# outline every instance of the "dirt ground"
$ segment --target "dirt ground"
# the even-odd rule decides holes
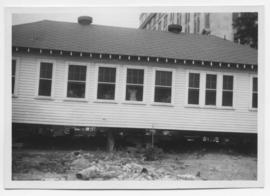
[[[257,159],[256,155],[251,155],[235,153],[221,152],[206,152],[208,151],[177,153],[161,153],[156,161],[146,161],[144,156],[140,153],[124,151],[118,151],[111,153],[99,150],[86,151],[58,150],[13,150],[12,169],[12,176],[13,180],[103,180],[257,180]]]

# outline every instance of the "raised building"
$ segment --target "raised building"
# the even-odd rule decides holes
[[[178,24],[182,26],[182,32],[188,33],[203,34],[209,34],[217,36],[227,40],[234,41],[234,33],[233,22],[239,14],[237,13],[142,13],[140,16],[140,29],[158,30],[165,31],[168,29],[168,25],[173,24]]]

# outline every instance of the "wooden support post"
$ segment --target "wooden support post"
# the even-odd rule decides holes
[[[107,151],[109,152],[113,152],[114,148],[115,140],[114,139],[113,130],[109,129],[107,129]]]

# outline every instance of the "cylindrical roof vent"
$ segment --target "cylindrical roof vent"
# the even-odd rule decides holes
[[[79,17],[78,18],[78,23],[82,25],[90,25],[91,24],[93,20],[92,17],[88,16],[81,16]]]
[[[182,26],[177,24],[170,24],[168,27],[168,31],[173,33],[177,33],[177,34],[181,33],[182,29]]]

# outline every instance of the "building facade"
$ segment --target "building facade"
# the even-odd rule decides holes
[[[97,25],[49,21],[42,21],[33,23],[12,26],[12,124],[25,124],[96,127],[169,130],[206,132],[247,133],[257,133],[257,51],[214,36],[185,34],[124,28],[101,26]]]
[[[177,24],[182,26],[182,32],[189,33],[202,34],[202,33],[214,35],[227,40],[234,41],[234,33],[233,22],[239,14],[237,13],[142,13],[140,16],[140,28],[142,29],[157,30],[166,31],[169,24]]]

